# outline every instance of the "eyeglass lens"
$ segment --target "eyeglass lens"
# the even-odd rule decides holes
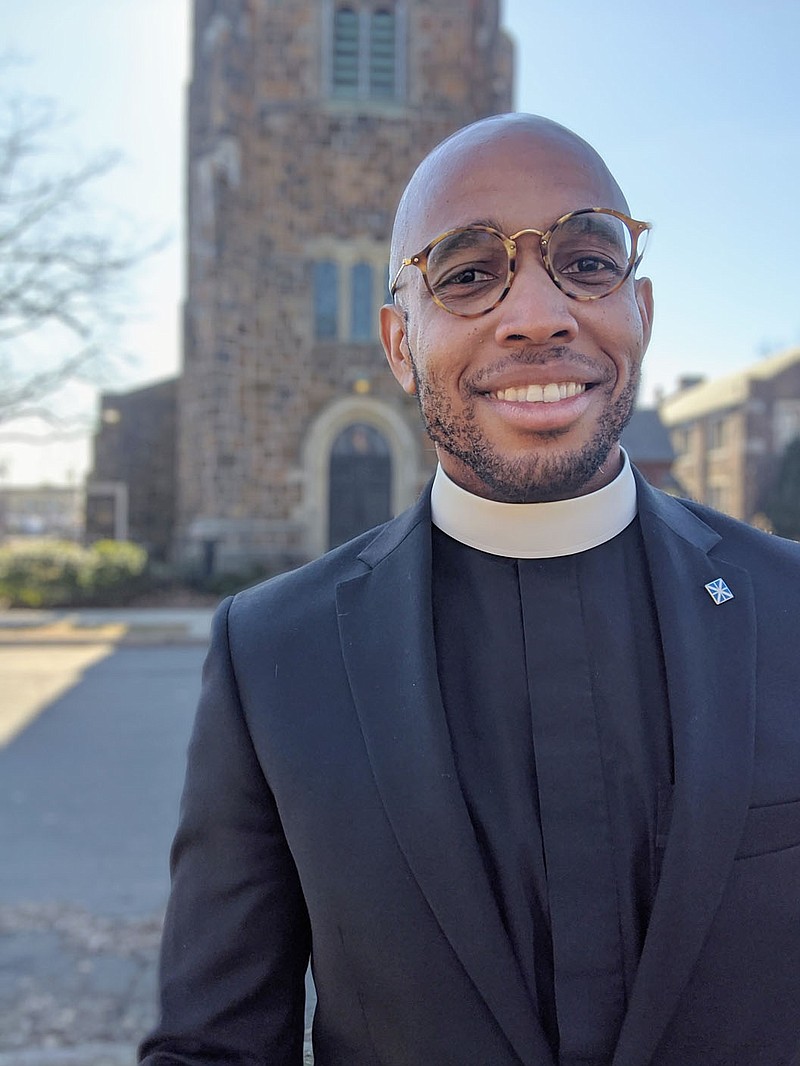
[[[595,212],[571,216],[552,229],[546,252],[548,271],[565,292],[580,299],[606,295],[619,285],[630,271],[633,256],[632,237],[627,225],[613,215]],[[474,314],[492,307],[500,297],[509,280],[509,257],[503,240],[495,234],[479,228],[467,228],[442,239],[429,253],[427,263],[428,282],[433,293],[442,304],[456,313]],[[536,242],[536,234],[531,234],[528,239]]]

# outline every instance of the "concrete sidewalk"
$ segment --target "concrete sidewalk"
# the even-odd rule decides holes
[[[27,644],[89,643],[106,642],[125,645],[160,646],[171,644],[207,644],[214,609],[209,607],[187,608],[152,608],[28,609],[22,608],[0,611],[0,645]]]
[[[0,1066],[134,1066],[136,1044],[154,1024],[156,1005],[156,961],[164,903],[168,893],[168,861],[212,610],[208,609],[158,609],[116,611],[9,611],[0,613],[0,779],[0,1047]],[[11,722],[3,739],[3,714]],[[305,1063],[313,1061],[307,1046]]]

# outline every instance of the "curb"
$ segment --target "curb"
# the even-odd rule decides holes
[[[0,1052],[0,1066],[136,1066],[136,1048],[128,1045],[94,1043],[66,1048],[16,1050],[12,1052]],[[313,1053],[308,1039],[304,1045],[304,1066],[313,1066]]]
[[[0,1052],[0,1066],[133,1066],[136,1062],[136,1049],[130,1045],[108,1044],[99,1044],[95,1043],[67,1048],[18,1049],[11,1052]]]
[[[37,630],[32,627],[23,632],[12,632],[0,629],[0,646],[5,647],[67,646],[109,644],[120,647],[206,646],[209,639],[187,630],[132,629],[120,634],[110,634],[101,630],[83,628],[71,632],[61,631],[54,633],[44,630]]]
[[[210,634],[212,610],[158,610],[72,610],[44,611],[19,609],[13,612],[0,612],[0,646],[43,646],[89,644],[111,644],[117,646],[207,645]]]

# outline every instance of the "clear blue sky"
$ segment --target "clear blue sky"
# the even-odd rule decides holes
[[[797,188],[800,171],[800,5],[794,0],[650,0],[617,0],[602,6],[582,0],[503,0],[504,22],[516,41],[517,108],[547,115],[578,131],[603,154],[626,192],[633,214],[656,224],[645,263],[656,290],[656,324],[645,372],[643,398],[650,401],[656,389],[670,390],[681,373],[704,373],[712,378],[742,368],[769,352],[800,344],[800,231]],[[183,285],[182,212],[185,89],[188,76],[189,0],[32,0],[4,6],[1,48],[26,60],[1,71],[4,86],[56,99],[71,121],[61,136],[68,157],[119,148],[124,161],[98,192],[155,232],[172,232],[172,244],[141,271],[129,297],[133,318],[120,340],[131,356],[125,376],[113,384],[122,389],[174,373],[179,365],[179,303]],[[5,481],[30,483],[82,475],[89,459],[86,446],[0,444]],[[92,406],[86,392],[75,400]]]

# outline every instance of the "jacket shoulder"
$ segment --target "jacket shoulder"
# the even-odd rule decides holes
[[[295,569],[281,573],[242,591],[233,596],[230,606],[231,619],[237,622],[246,622],[270,612],[291,612],[300,605],[306,610],[311,605],[334,600],[336,587],[340,582],[363,573],[368,567],[359,559],[359,555],[385,527],[377,527]]]
[[[746,567],[759,559],[782,562],[795,567],[800,565],[800,543],[776,536],[691,499],[672,496],[653,486],[634,467],[640,515],[644,512],[667,524],[672,530],[713,553],[721,552],[732,561]]]
[[[227,614],[230,635],[252,627],[275,629],[279,627],[284,633],[335,618],[336,590],[341,583],[362,576],[377,565],[397,547],[417,524],[430,518],[429,492],[424,492],[416,503],[396,517],[359,535],[346,543],[295,569],[278,575],[238,593],[220,606],[220,611]]]
[[[735,553],[741,555],[742,564],[762,558],[776,563],[784,562],[790,565],[800,566],[800,543],[766,532],[714,509],[687,499],[678,499],[677,502],[691,512],[722,537],[721,547],[729,554]]]

